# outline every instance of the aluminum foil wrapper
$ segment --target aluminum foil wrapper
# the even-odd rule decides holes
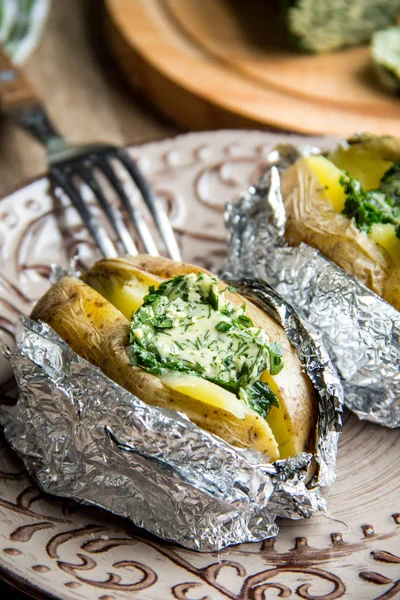
[[[276,516],[300,519],[326,507],[319,488],[334,481],[338,437],[341,426],[342,392],[340,381],[325,350],[314,332],[306,329],[291,307],[263,282],[248,280],[237,283],[241,291],[254,298],[284,326],[312,381],[319,410],[315,439],[315,451],[270,464],[266,456],[254,450],[234,448],[216,436],[204,431],[177,412],[148,405],[110,380],[98,369],[77,355],[48,325],[23,318],[17,326],[16,350],[12,352],[4,344],[2,350],[11,362],[21,394],[15,406],[0,406],[0,417],[7,440],[23,460],[28,471],[45,492],[101,507],[132,520],[135,524],[163,538],[198,551],[215,551],[231,544],[260,540],[277,535]]]
[[[295,307],[299,314],[316,328],[335,365],[342,380],[346,406],[362,419],[366,419],[388,427],[400,427],[400,313],[374,293],[310,246],[302,244],[298,247],[289,247],[285,239],[285,211],[280,189],[280,174],[300,156],[319,152],[317,148],[305,147],[300,150],[290,145],[277,146],[270,156],[270,166],[258,184],[250,188],[237,203],[227,204],[225,214],[225,223],[229,233],[228,256],[222,277],[258,276],[266,280],[289,302]]]

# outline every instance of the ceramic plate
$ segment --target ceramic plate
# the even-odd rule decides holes
[[[199,554],[161,541],[106,513],[42,495],[25,473],[23,467],[3,441],[0,453],[0,571],[4,578],[37,597],[73,600],[164,600],[170,598],[180,600],[268,600],[276,598],[383,600],[400,595],[400,454],[398,450],[398,431],[384,429],[347,414],[340,446],[336,485],[324,491],[329,503],[329,514],[315,516],[307,521],[279,521],[281,530],[277,539],[230,548],[219,553]],[[225,251],[222,216],[224,203],[239,196],[260,174],[269,151],[274,144],[288,139],[267,133],[223,131],[187,135],[130,148],[131,152],[166,205],[181,245],[184,259],[212,268],[222,263]],[[0,201],[0,327],[3,335],[11,341],[14,322],[21,313],[26,313],[48,286],[49,265],[53,262],[66,265],[69,257],[78,253],[82,264],[92,262],[96,255],[88,235],[65,197],[50,193],[48,180],[42,177]],[[6,367],[3,361],[1,375],[6,378]]]

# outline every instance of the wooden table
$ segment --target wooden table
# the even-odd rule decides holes
[[[136,94],[127,86],[104,45],[101,27],[102,13],[100,0],[53,0],[50,16],[38,48],[25,65],[26,73],[46,104],[49,113],[61,131],[73,140],[84,142],[102,140],[118,144],[124,144],[159,138],[177,133],[178,129],[154,111],[145,99]],[[26,134],[8,122],[0,121],[0,196],[4,195],[45,171],[44,150]],[[9,600],[24,600],[29,598],[0,581],[0,597]]]
[[[40,45],[25,65],[26,73],[46,104],[49,113],[61,131],[74,141],[83,142],[102,140],[118,144],[125,144],[177,134],[178,129],[153,110],[145,98],[136,95],[125,82],[107,49],[102,31],[102,21],[103,13],[101,0],[53,0],[51,12]],[[41,174],[45,169],[44,150],[24,133],[11,124],[3,121],[0,125],[0,195],[4,195],[27,180]]]

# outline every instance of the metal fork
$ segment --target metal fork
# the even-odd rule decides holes
[[[78,212],[102,253],[106,257],[116,257],[118,253],[107,232],[97,220],[90,206],[82,196],[79,183],[83,183],[88,186],[106,216],[126,253],[132,255],[138,254],[138,250],[119,210],[108,199],[99,181],[99,173],[107,180],[118,196],[120,203],[134,227],[147,253],[153,255],[159,254],[150,230],[140,211],[133,205],[116,172],[114,164],[119,163],[133,180],[152,216],[170,257],[177,262],[181,260],[180,251],[170,223],[162,205],[146,181],[137,165],[125,150],[108,144],[100,143],[78,146],[70,144],[56,129],[50,119],[41,101],[20,69],[15,67],[0,48],[0,112],[25,129],[47,149],[47,161],[54,184],[62,189]]]

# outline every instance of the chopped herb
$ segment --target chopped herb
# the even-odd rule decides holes
[[[168,360],[163,363],[163,367],[170,370],[175,370],[185,372],[189,372],[189,367],[185,365],[183,361],[173,360]]]
[[[249,365],[245,362],[244,362],[240,371],[239,375],[239,379],[241,380],[245,379],[247,375],[249,372]]]
[[[170,318],[166,318],[155,319],[154,322],[154,326],[159,329],[172,328],[173,326],[173,320]]]
[[[266,418],[272,406],[279,407],[279,401],[266,382],[257,381],[251,385],[253,386],[241,391],[241,397],[249,406],[264,418]]]
[[[385,173],[381,180],[379,188],[380,191],[397,203],[400,202],[400,162],[397,162]]]
[[[343,210],[343,214],[350,218],[354,218],[356,224],[359,230],[370,233],[374,224],[393,224],[396,228],[396,236],[400,221],[400,165],[396,164],[384,175],[381,181],[380,187],[376,190],[364,191],[359,181],[354,178],[346,176],[341,176],[339,183],[343,186],[346,196],[345,205]]]
[[[176,371],[202,377],[224,388],[243,400],[261,415],[265,416],[271,406],[278,402],[272,391],[260,379],[262,372],[269,369],[272,375],[278,373],[283,367],[281,345],[270,342],[265,332],[254,325],[253,321],[245,314],[246,304],[236,307],[225,299],[223,290],[219,290],[217,280],[205,274],[182,275],[162,283],[157,290],[152,286],[138,311],[132,314],[129,339],[131,364],[159,376],[169,371]]]
[[[146,304],[149,304],[153,302],[157,299],[159,295],[156,291],[154,286],[150,286],[149,289],[148,294],[144,297],[144,301],[142,301]]]
[[[239,315],[238,318],[239,323],[244,326],[247,327],[253,327],[254,325],[253,321],[247,316],[245,315]]]
[[[221,321],[217,323],[215,327],[218,331],[225,332],[232,328],[233,324],[232,322],[225,321]]]
[[[138,344],[133,343],[132,345],[133,353],[131,359],[131,364],[135,366],[137,365],[146,370],[157,375],[161,375],[162,373],[161,367],[157,358],[152,352],[147,350],[143,348]]]
[[[137,354],[133,354],[130,359],[130,365],[133,366],[137,366],[139,363],[139,359]]]
[[[211,286],[209,292],[208,301],[211,306],[214,310],[218,310],[219,304],[218,293],[214,286]]]
[[[282,360],[283,350],[282,346],[279,343],[275,342],[271,344],[269,351],[270,355],[270,371],[271,375],[276,375],[282,370],[284,365]]]
[[[248,349],[249,348],[248,345],[245,344],[241,347],[243,348],[240,352],[236,354],[236,357],[239,357],[243,355]]]

